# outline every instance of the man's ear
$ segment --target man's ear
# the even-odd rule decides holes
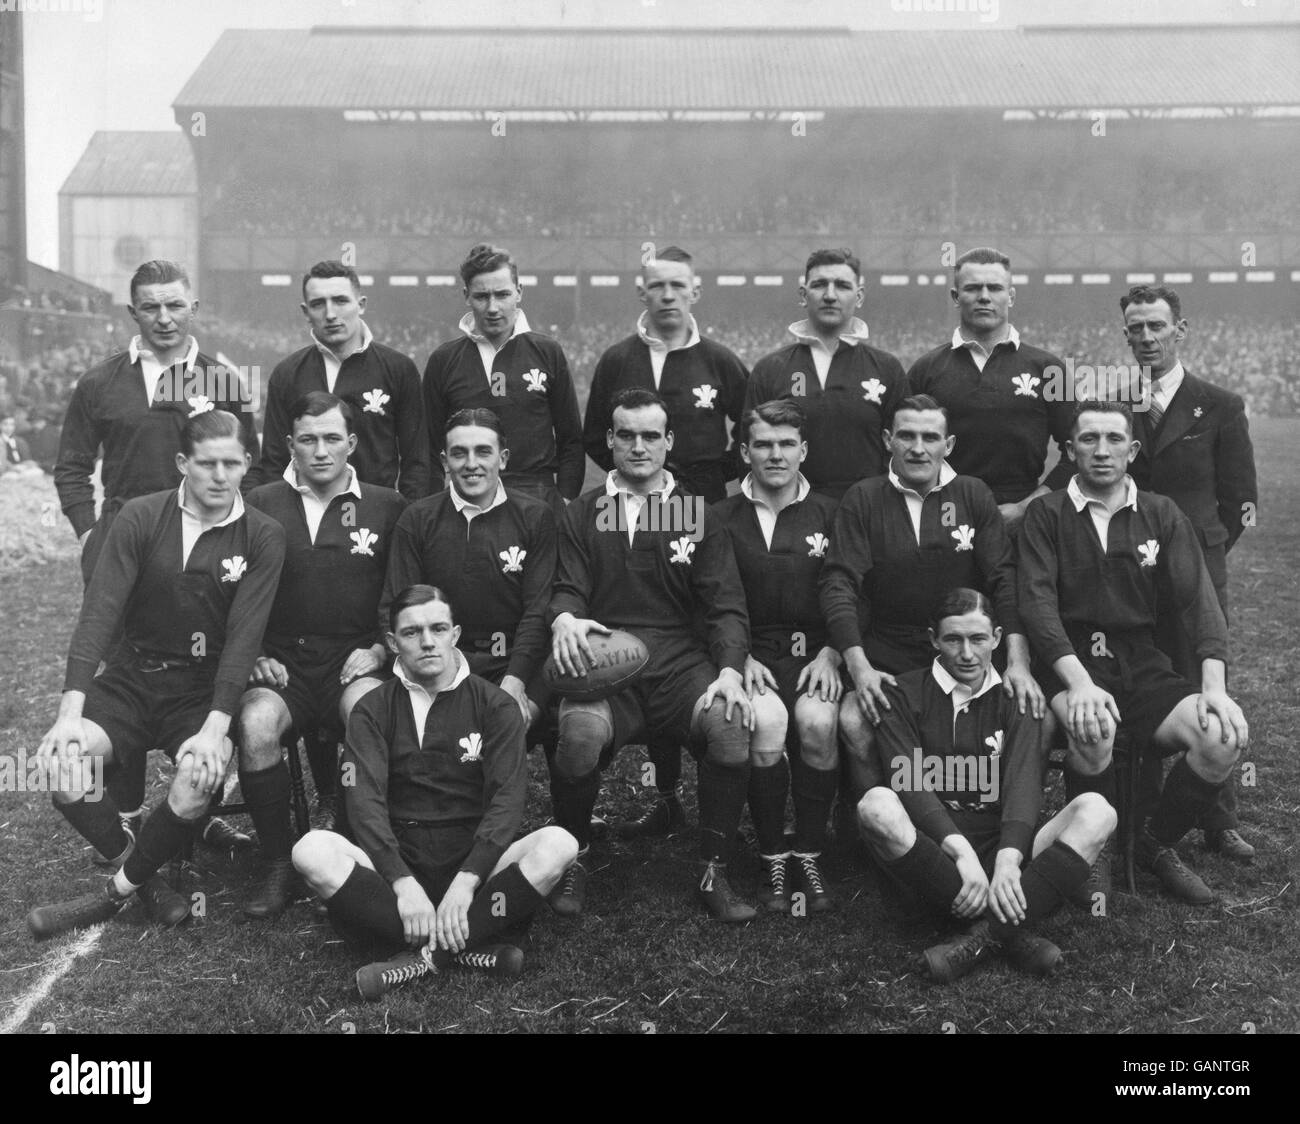
[[[1065,450],[1069,458],[1072,463],[1077,463],[1077,457],[1076,457],[1072,438],[1065,443]]]
[[[399,653],[398,646],[397,646],[395,634],[390,631],[385,633],[384,637],[385,643],[390,653],[396,657]]]
[[[505,469],[508,463],[510,452],[509,448],[503,448],[500,450],[501,464],[501,469]]]
[[[176,466],[183,476],[188,476],[188,460],[182,452],[176,453]]]
[[[945,440],[945,459],[950,455],[954,448],[956,439],[955,435],[948,435]]]
[[[996,650],[999,646],[1003,637],[1003,629],[999,626],[995,626],[992,635],[992,649]]]
[[[934,631],[933,626],[927,629],[929,640],[932,646],[936,651],[940,651],[941,648]]]

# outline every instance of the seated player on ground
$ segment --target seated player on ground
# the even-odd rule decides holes
[[[360,482],[349,461],[356,445],[351,405],[332,394],[315,390],[301,397],[288,411],[290,462],[281,480],[254,489],[246,498],[249,505],[276,519],[286,534],[286,557],[259,658],[240,708],[237,737],[240,786],[255,826],[266,867],[264,885],[244,906],[245,914],[258,918],[279,915],[290,901],[294,882],[291,860],[290,779],[281,744],[291,728],[304,734],[327,829],[334,827],[338,764],[337,748],[352,705],[378,683],[388,655],[376,623],[392,532],[406,501],[394,490]]]
[[[553,909],[568,916],[581,912],[586,892],[585,854],[602,773],[619,749],[654,730],[673,744],[687,744],[699,762],[700,870],[698,898],[720,922],[752,920],[756,910],[734,895],[726,879],[726,863],[747,799],[753,709],[744,690],[742,674],[749,643],[744,594],[728,536],[701,497],[683,494],[664,463],[673,442],[664,401],[652,391],[632,388],[615,394],[607,440],[615,464],[603,485],[584,494],[568,508],[560,531],[558,575],[552,600],[552,659],[568,675],[581,675],[596,663],[586,638],[590,632],[608,633],[612,627],[634,633],[647,647],[651,661],[637,683],[597,702],[561,702],[558,745],[552,770],[551,789],[555,821],[574,835],[583,849],[552,897]]]
[[[157,746],[178,766],[164,802],[146,817],[136,839],[124,828],[111,795],[84,791],[77,783],[54,793],[55,808],[103,855],[115,856],[118,869],[105,888],[69,901],[31,910],[28,925],[38,940],[113,917],[137,891],[153,919],[168,926],[187,919],[190,906],[156,872],[185,850],[224,779],[231,756],[229,728],[252,668],[271,608],[284,555],[284,534],[275,520],[243,505],[238,488],[249,463],[235,415],[214,409],[191,417],[182,428],[177,464],[184,478],[179,488],[128,500],[113,522],[90,581],[69,653],[65,687],[56,721],[37,748],[50,767],[79,780],[69,758],[102,758],[105,777]],[[125,642],[109,651],[118,628],[124,628]],[[101,658],[108,665],[96,676]]]
[[[1070,741],[1065,774],[1067,797],[1094,790],[1115,804],[1112,752],[1118,725],[1126,726],[1135,747],[1177,757],[1139,841],[1139,858],[1171,895],[1191,904],[1210,904],[1215,895],[1179,858],[1175,846],[1215,801],[1248,739],[1248,725],[1240,707],[1226,694],[1227,627],[1191,523],[1170,498],[1139,490],[1126,471],[1137,452],[1131,409],[1124,403],[1090,402],[1077,405],[1068,452],[1078,471],[1065,488],[1030,503],[1018,540],[1019,606],[1052,708]],[[1178,675],[1156,642],[1160,611],[1167,603],[1177,606],[1200,665],[1200,686]]]
[[[1016,967],[1037,974],[1049,974],[1060,959],[1060,950],[1032,929],[1086,881],[1090,866],[1115,827],[1115,809],[1096,793],[1082,793],[1039,829],[1048,733],[1045,721],[1021,710],[1003,691],[991,658],[1002,636],[986,596],[961,587],[948,593],[935,611],[930,637],[938,654],[931,667],[904,673],[886,691],[890,704],[877,730],[877,749],[888,786],[872,787],[857,808],[862,832],[875,857],[933,913],[971,923],[966,933],[924,951],[922,968],[936,982],[950,982],[971,971],[999,947]]]
[[[729,533],[746,596],[751,633],[750,653],[745,663],[745,686],[758,717],[750,745],[749,807],[766,876],[759,897],[770,911],[791,913],[796,887],[803,892],[798,912],[823,912],[833,907],[817,862],[827,843],[827,826],[838,778],[837,717],[842,689],[839,653],[829,646],[818,600],[818,583],[836,507],[834,500],[814,492],[800,470],[809,450],[804,437],[805,414],[792,400],[763,402],[744,417],[741,453],[750,470],[737,494],[716,505],[713,510]],[[786,801],[792,790],[795,818],[793,850],[785,844]]]
[[[325,903],[332,922],[347,939],[378,956],[400,956],[363,967],[356,977],[362,996],[372,1000],[394,985],[455,964],[517,975],[523,965],[516,941],[578,850],[573,837],[558,827],[546,827],[515,840],[523,819],[527,777],[523,719],[513,698],[470,671],[456,645],[460,631],[442,591],[418,584],[399,593],[391,605],[387,644],[397,658],[392,679],[362,697],[349,720],[343,761],[344,799],[352,840],[333,832],[311,831],[293,847],[294,866]]]

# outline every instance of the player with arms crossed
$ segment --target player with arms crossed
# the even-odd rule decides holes
[[[313,830],[294,845],[294,865],[325,903],[333,924],[351,941],[383,957],[414,945],[389,961],[369,964],[356,973],[362,997],[374,1000],[394,986],[455,963],[511,976],[522,970],[522,952],[504,939],[517,939],[577,851],[574,839],[558,827],[545,827],[516,840],[524,815],[527,775],[523,720],[514,699],[471,672],[456,646],[459,632],[444,594],[431,586],[417,585],[399,592],[390,605],[388,645],[395,655],[394,678],[362,697],[350,717],[343,763],[356,782],[344,788],[348,823],[355,842],[337,833]]]
[[[908,393],[904,371],[896,357],[869,344],[867,324],[854,313],[863,305],[864,291],[860,260],[848,249],[818,249],[809,256],[799,288],[800,304],[808,310],[807,318],[788,326],[796,341],[758,360],[747,384],[744,410],[751,411],[760,403],[791,397],[805,414],[808,456],[801,470],[815,491],[838,501],[850,485],[860,479],[883,475],[890,457],[881,436],[899,400]]]
[[[999,947],[1018,969],[1048,975],[1060,960],[1060,949],[1031,928],[1079,890],[1116,823],[1114,808],[1096,793],[1081,793],[1039,829],[1049,728],[1043,718],[1024,712],[1003,691],[991,658],[1002,637],[988,597],[960,587],[944,596],[935,611],[929,635],[937,655],[931,666],[904,673],[885,690],[891,703],[877,729],[877,750],[886,781],[864,794],[857,811],[865,840],[888,874],[904,883],[933,914],[971,923],[967,932],[924,951],[922,968],[934,982],[951,982],[975,968]]]
[[[237,417],[224,411],[207,411],[186,421],[176,462],[183,477],[181,487],[128,501],[115,518],[89,585],[69,651],[65,686],[57,719],[38,747],[41,755],[101,757],[109,772],[156,747],[163,749],[178,766],[165,802],[146,818],[136,839],[124,828],[111,795],[92,801],[74,785],[53,795],[56,808],[102,855],[115,856],[119,868],[104,888],[72,900],[31,910],[26,920],[38,940],[113,917],[137,890],[153,918],[166,926],[178,924],[189,915],[188,903],[156,876],[159,868],[184,850],[225,777],[232,749],[228,731],[259,650],[284,556],[284,535],[276,521],[242,504],[238,487],[249,463]],[[110,653],[110,642],[123,625],[126,641]],[[108,666],[96,677],[96,669],[106,656]]]
[[[1118,725],[1123,722],[1137,746],[1177,759],[1167,775],[1162,795],[1139,838],[1139,857],[1172,895],[1191,904],[1209,904],[1215,897],[1201,879],[1183,864],[1174,846],[1212,805],[1248,739],[1247,719],[1225,690],[1227,629],[1192,525],[1170,498],[1140,491],[1126,471],[1137,452],[1131,410],[1124,403],[1096,402],[1078,404],[1068,453],[1078,470],[1066,488],[1031,503],[1018,540],[1019,606],[1036,656],[1042,661],[1052,709],[1067,732],[1069,751],[1065,776],[1067,798],[1094,790],[1115,804],[1112,752]],[[1163,582],[1201,661],[1200,687],[1176,673],[1156,644]]]
[[[264,885],[243,907],[248,917],[274,917],[286,908],[293,888],[290,817],[290,781],[281,743],[290,729],[317,732],[306,740],[327,750],[316,780],[328,827],[334,826],[337,785],[337,746],[354,703],[378,682],[388,651],[377,635],[376,623],[392,532],[406,501],[394,490],[362,483],[348,461],[356,446],[352,407],[333,394],[313,390],[289,409],[291,461],[282,480],[252,490],[246,502],[275,519],[285,531],[286,556],[262,648],[240,708],[238,728],[240,786],[257,831],[266,870]]]
[[[701,876],[696,894],[720,922],[744,922],[756,916],[753,908],[735,896],[726,880],[726,862],[747,798],[753,710],[744,690],[743,673],[749,642],[744,593],[727,534],[699,496],[683,495],[664,462],[674,443],[664,400],[650,390],[630,389],[616,395],[607,439],[615,465],[603,486],[586,493],[567,509],[560,533],[559,568],[552,601],[552,659],[567,675],[580,676],[596,663],[586,635],[624,628],[643,640],[651,660],[638,683],[598,702],[562,701],[551,788],[555,820],[577,838],[582,849],[551,898],[557,912],[574,916],[584,907],[587,874],[583,861],[602,772],[619,748],[649,730],[660,731],[669,745],[688,743],[698,760]]]
[[[827,826],[838,778],[837,717],[842,690],[839,653],[829,645],[818,599],[818,581],[829,542],[835,509],[835,501],[815,493],[799,469],[808,455],[804,414],[792,400],[765,401],[745,415],[742,456],[751,469],[738,492],[713,508],[730,536],[745,592],[751,631],[750,652],[744,667],[745,686],[759,716],[750,746],[749,807],[766,876],[759,898],[771,912],[790,912],[795,879],[804,890],[807,912],[824,912],[834,906],[817,863],[827,842]],[[795,816],[794,850],[785,847],[785,810],[792,790]],[[779,700],[787,715],[786,728],[766,713]]]
[[[558,341],[532,329],[521,306],[522,295],[517,266],[507,250],[487,244],[474,245],[460,269],[468,311],[458,325],[463,337],[444,343],[431,354],[424,373],[423,392],[431,445],[441,443],[449,417],[466,409],[489,409],[499,417],[512,462],[503,479],[507,487],[550,503],[559,518],[565,501],[578,497],[586,474],[581,419],[567,359]],[[435,464],[433,474],[435,491],[441,486],[443,474]]]

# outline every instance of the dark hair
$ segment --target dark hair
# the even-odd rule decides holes
[[[1179,296],[1175,290],[1167,286],[1136,285],[1130,288],[1127,293],[1120,297],[1121,313],[1125,312],[1130,304],[1148,304],[1163,300],[1167,302],[1175,321],[1181,320],[1181,304]]]
[[[861,278],[862,273],[860,260],[849,248],[824,248],[813,251],[808,258],[805,266],[804,275],[805,280],[815,267],[827,265],[847,265],[852,269],[855,279]]]
[[[454,625],[455,621],[454,609],[444,592],[440,588],[427,584],[413,584],[400,591],[389,605],[388,616],[389,631],[393,633],[397,632],[397,621],[402,611],[408,608],[432,602],[441,602],[447,605]]]
[[[677,245],[671,245],[661,250],[657,250],[651,260],[676,262],[689,265],[693,265],[693,258],[691,254]]]
[[[1134,433],[1133,420],[1133,410],[1128,403],[1116,400],[1099,399],[1097,400],[1084,400],[1077,403],[1072,410],[1070,432],[1072,438],[1078,430],[1080,416],[1086,412],[1098,412],[1119,414],[1125,418],[1130,437]]]
[[[613,413],[618,409],[633,410],[656,406],[664,411],[666,422],[666,429],[672,428],[667,402],[656,392],[642,388],[633,387],[622,390],[615,394],[610,402],[609,415],[609,422],[611,429],[613,424]]]
[[[969,250],[960,255],[955,261],[953,271],[953,282],[955,287],[957,280],[957,276],[962,266],[966,264],[1001,264],[1010,274],[1011,268],[1011,258],[1001,251],[991,247],[978,247]]]
[[[299,397],[292,405],[289,413],[290,431],[289,436],[292,436],[295,422],[305,416],[318,417],[334,409],[339,409],[345,423],[346,432],[350,434],[354,432],[353,424],[354,414],[351,406],[343,399],[331,393],[323,391],[312,391]]]
[[[462,426],[473,426],[490,429],[496,434],[500,450],[507,448],[507,441],[504,429],[499,416],[493,411],[487,408],[480,407],[462,409],[451,415],[444,428],[444,436],[453,429]]]
[[[917,411],[939,411],[945,419],[945,431],[947,430],[949,417],[946,408],[930,395],[926,394],[916,394],[901,399],[896,405],[888,421],[888,426],[892,430],[897,413],[904,410]]]
[[[155,259],[143,263],[137,268],[130,281],[130,298],[133,306],[135,302],[137,291],[140,286],[182,282],[188,290],[191,284],[190,279],[184,267],[177,262],[161,259]]]
[[[804,412],[791,398],[782,398],[761,403],[746,413],[742,419],[742,442],[748,444],[751,428],[755,423],[762,422],[771,426],[787,426],[796,428],[800,435],[801,440],[805,438],[805,431],[807,420]]]
[[[243,435],[240,429],[239,420],[235,415],[225,410],[213,409],[188,418],[180,433],[180,450],[187,457],[192,456],[196,445],[207,440],[233,437],[239,440],[243,449]]]
[[[509,266],[513,283],[518,286],[518,273],[517,266],[509,250],[486,243],[479,243],[472,247],[459,269],[459,273],[466,290],[474,277],[486,273],[494,272],[505,266]]]
[[[957,587],[950,590],[935,603],[930,617],[930,627],[937,638],[942,620],[951,616],[958,616],[977,611],[983,613],[994,627],[998,625],[991,600],[984,593],[965,587]]]
[[[339,261],[330,259],[318,262],[311,266],[302,278],[302,289],[304,301],[307,298],[306,289],[310,279],[328,279],[341,277],[348,279],[355,293],[360,293],[361,286],[359,278],[355,270]]]

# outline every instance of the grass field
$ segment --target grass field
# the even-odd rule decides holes
[[[419,982],[372,1006],[358,1000],[352,978],[356,964],[305,899],[273,923],[245,923],[238,906],[253,877],[253,863],[197,851],[198,866],[179,872],[187,891],[204,893],[207,915],[172,933],[149,928],[135,905],[88,941],[74,934],[45,947],[29,940],[23,918],[30,906],[89,890],[101,881],[85,847],[39,793],[0,793],[0,1027],[61,1032],[376,1032],[446,1031],[675,1032],[1275,1032],[1300,1030],[1295,826],[1300,797],[1300,768],[1294,748],[1300,712],[1290,663],[1300,616],[1300,492],[1293,486],[1300,421],[1261,419],[1252,424],[1260,472],[1261,517],[1232,555],[1233,687],[1251,722],[1256,785],[1240,791],[1244,831],[1260,848],[1255,865],[1240,869],[1201,850],[1198,833],[1182,846],[1188,862],[1223,894],[1220,905],[1196,911],[1158,897],[1152,880],[1141,875],[1140,896],[1116,894],[1104,919],[1063,911],[1043,930],[1067,952],[1060,974],[1047,982],[1020,977],[1000,963],[950,988],[932,987],[909,970],[909,960],[937,931],[910,918],[848,847],[831,852],[824,865],[841,908],[834,914],[804,919],[765,916],[739,929],[711,924],[691,900],[695,833],[645,846],[597,845],[587,914],[574,924],[546,914],[532,927],[524,976],[506,984],[464,971]],[[8,657],[0,671],[0,750],[33,749],[54,715],[81,582],[75,561],[64,559],[1,573]],[[636,808],[641,753],[628,748],[606,779],[600,809],[608,819]],[[527,827],[541,826],[549,814],[544,765],[534,754]],[[735,882],[752,894],[760,871],[752,853],[735,862]],[[165,762],[155,753],[151,773],[160,792]],[[50,984],[56,961],[67,968]],[[62,523],[48,534],[71,535]]]

